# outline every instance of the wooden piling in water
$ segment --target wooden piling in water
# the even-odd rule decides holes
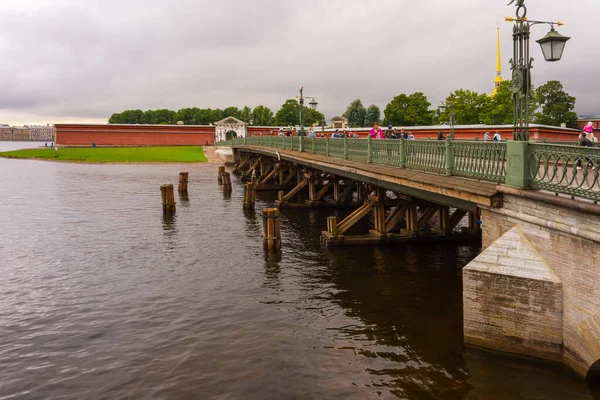
[[[189,173],[187,172],[180,172],[179,175],[179,181],[178,192],[181,193],[186,193],[188,189],[188,179]]]
[[[268,208],[263,210],[261,214],[263,219],[262,241],[263,245],[263,249],[267,251],[272,251],[277,250],[281,248],[280,228],[279,221],[279,210],[276,208]]]
[[[228,194],[232,192],[232,188],[230,176],[230,173],[226,172],[223,172],[221,178],[222,176],[223,193],[224,193]]]
[[[160,185],[163,213],[166,214],[172,214],[176,212],[174,193],[174,189],[172,184]]]
[[[243,209],[253,210],[255,207],[256,190],[257,184],[256,180],[254,178],[249,182],[245,183],[244,188]]]
[[[223,185],[223,175],[225,172],[225,166],[218,166],[218,183],[219,185]]]

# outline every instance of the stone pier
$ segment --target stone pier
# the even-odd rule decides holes
[[[600,363],[600,206],[540,193],[524,192],[506,188],[502,208],[481,207],[483,252],[463,269],[464,332],[467,343],[495,350],[522,354],[564,362],[583,376],[599,374]]]

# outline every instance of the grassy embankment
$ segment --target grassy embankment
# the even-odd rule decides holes
[[[43,159],[59,161],[90,162],[120,162],[124,163],[129,162],[133,163],[140,162],[206,162],[207,160],[202,147],[133,147],[111,148],[61,148],[57,151],[53,149],[47,148],[26,149],[6,152],[0,152],[0,157],[27,159]]]

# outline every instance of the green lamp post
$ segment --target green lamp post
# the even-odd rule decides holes
[[[454,139],[454,128],[455,122],[454,103],[455,95],[452,93],[450,96],[450,100],[442,102],[442,104],[438,107],[441,115],[447,111],[448,111],[448,122],[450,131],[446,139]]]
[[[552,62],[560,60],[566,43],[570,38],[561,35],[554,29],[554,25],[562,26],[562,22],[533,21],[526,17],[527,9],[524,4],[525,0],[512,0],[509,5],[516,3],[516,18],[506,18],[506,21],[515,22],[513,29],[513,57],[510,61],[512,74],[513,122],[513,141],[529,141],[529,102],[531,94],[531,69],[533,60],[530,56],[529,40],[530,36],[530,27],[537,24],[547,24],[551,26],[551,30],[544,38],[537,40],[541,47],[545,60]]]
[[[312,100],[308,103],[311,110],[315,110],[318,104],[317,99],[316,97],[308,96],[304,96],[303,93],[303,86],[302,86],[299,91],[301,95],[296,97],[299,99],[300,109],[300,130],[298,134],[300,136],[305,136],[304,125],[304,100],[307,99]]]
[[[547,24],[551,26],[551,31],[543,38],[537,41],[540,45],[545,59],[552,62],[560,60],[566,42],[569,38],[561,35],[554,30],[554,25],[561,26],[562,22],[553,22],[529,20],[526,16],[528,10],[524,4],[525,0],[512,0],[509,5],[516,3],[516,18],[506,18],[507,21],[515,22],[513,29],[513,57],[510,61],[512,73],[513,127],[513,140],[506,143],[506,173],[505,184],[516,188],[525,189],[529,188],[539,162],[532,157],[529,142],[530,137],[529,128],[529,113],[531,90],[531,70],[533,59],[530,55],[529,39],[531,26],[539,24]]]

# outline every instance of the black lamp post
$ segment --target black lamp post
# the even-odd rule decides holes
[[[507,21],[515,22],[513,29],[513,57],[510,61],[512,74],[513,122],[513,141],[529,141],[529,106],[531,83],[531,69],[533,60],[530,56],[529,40],[530,36],[530,27],[537,24],[547,24],[551,26],[551,30],[544,38],[537,40],[541,47],[545,60],[553,62],[560,60],[566,43],[570,38],[561,35],[554,30],[554,25],[561,26],[561,22],[536,21],[527,19],[527,9],[524,4],[525,0],[512,0],[509,5],[516,1],[516,18],[506,18]]]
[[[299,89],[300,94],[299,98],[300,110],[300,127],[299,136],[305,136],[304,125],[304,99],[311,99],[310,103],[309,101],[309,106],[311,110],[315,110],[317,106],[318,102],[316,101],[316,97],[307,96],[303,96],[303,86]]]

